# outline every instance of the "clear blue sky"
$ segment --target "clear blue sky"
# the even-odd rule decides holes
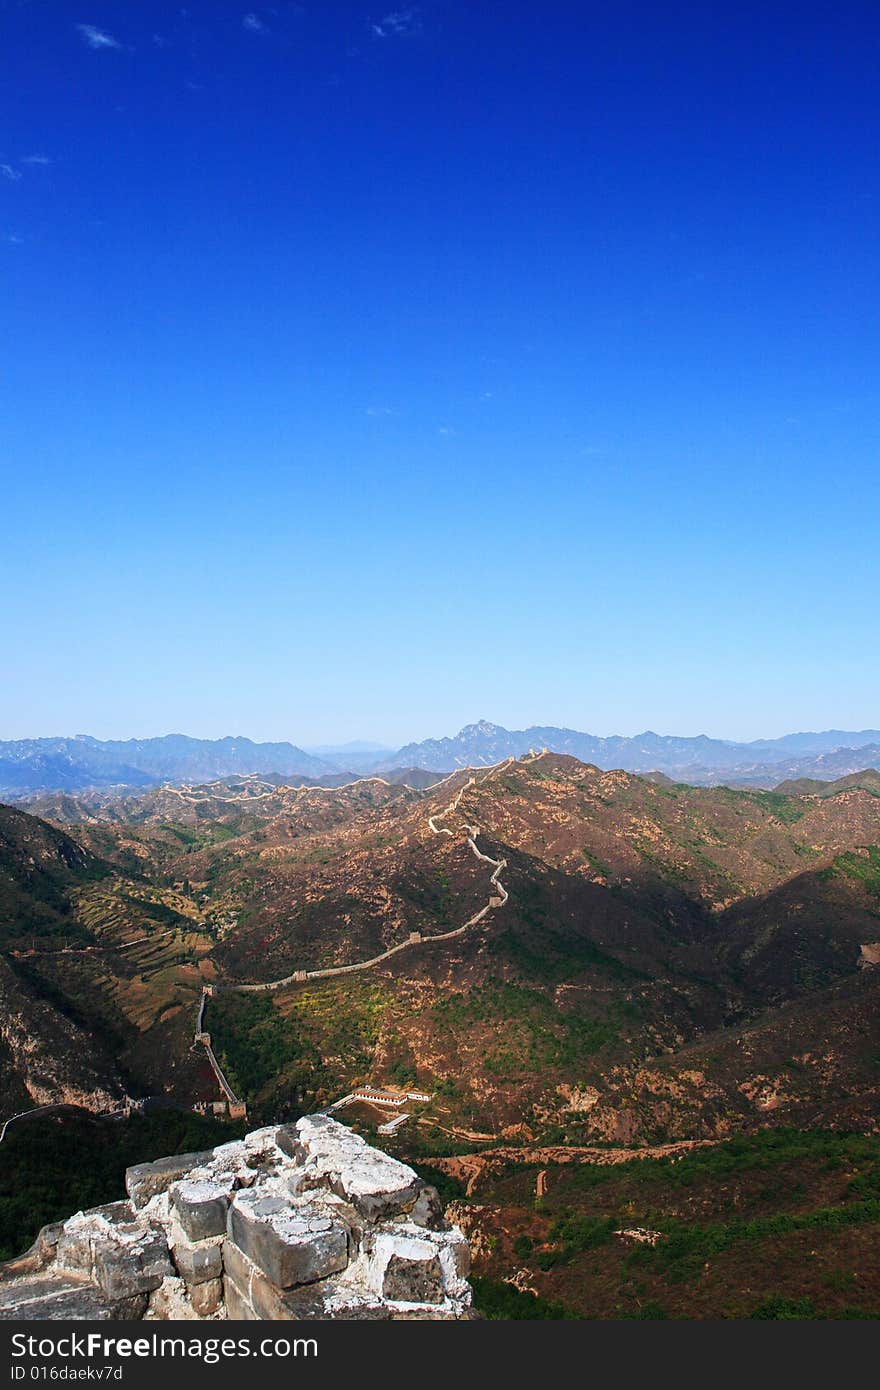
[[[0,401],[1,737],[88,732],[104,737],[180,732],[317,742],[363,737],[392,742],[450,732],[469,719],[566,724],[602,734],[654,730],[748,738],[801,729],[880,724],[878,626],[880,197],[877,4],[614,3],[310,0],[303,4],[8,0],[0,6]]]

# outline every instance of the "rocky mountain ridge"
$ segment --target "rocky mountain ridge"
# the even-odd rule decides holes
[[[599,768],[566,755],[546,753],[453,774],[423,791],[368,778],[341,787],[286,786],[268,778],[155,789],[133,798],[58,798],[54,826],[12,807],[0,812],[0,906],[7,905],[0,988],[9,1025],[0,1040],[4,1093],[16,1110],[57,1095],[91,1108],[117,1108],[126,1094],[212,1108],[217,1080],[196,1034],[204,1034],[253,1123],[285,1123],[359,1092],[344,1116],[371,1136],[390,1116],[375,1088],[419,1094],[415,1114],[393,1107],[388,1149],[417,1167],[436,1162],[451,1176],[501,1167],[536,1182],[533,1168],[604,1150],[644,1156],[665,1148],[755,1140],[769,1125],[876,1133],[880,1114],[880,801],[869,773],[818,794],[690,785]],[[531,1221],[553,1259],[553,1226]],[[10,1129],[14,1150],[41,1116]],[[573,1296],[561,1275],[546,1290]],[[846,1219],[865,1216],[855,1198]]]
[[[802,1035],[786,1055],[814,1054],[821,1000],[833,1010],[831,990],[873,991],[872,953],[880,939],[880,798],[858,785],[821,797],[656,782],[548,754],[453,777],[423,792],[368,778],[340,788],[287,788],[269,783],[157,791],[83,820],[77,801],[67,832],[10,809],[6,822],[31,848],[52,846],[65,874],[64,902],[37,931],[5,937],[11,988],[30,1005],[35,1030],[53,1035],[45,1009],[95,1038],[93,1056],[115,1059],[102,1073],[105,1091],[211,1101],[216,1083],[191,1039],[203,986],[214,986],[208,1025],[235,1090],[269,1118],[280,1103],[325,1104],[359,1083],[407,1077],[429,1090],[449,1086],[445,1107],[458,1125],[469,1110],[487,1131],[519,1121],[537,1132],[557,1124],[602,1139],[712,1132],[713,1125],[760,1122],[763,1110],[727,1086],[736,1068],[720,1040],[771,1011],[751,1071],[778,1078],[777,1031]],[[706,1078],[691,1101],[675,1081],[670,1104],[622,1102],[647,1057],[688,1057],[714,1037],[717,1078],[702,1060],[681,1066]],[[869,1110],[871,1029],[849,1030],[843,1011],[834,1071],[852,1075],[851,1116]],[[821,1073],[810,1062],[780,1087],[801,1119],[821,1104]],[[42,889],[24,853],[8,861],[20,904]],[[504,900],[483,920],[490,874],[503,861]],[[6,1059],[22,1099],[31,1083],[21,1054]],[[282,980],[288,985],[262,997],[237,994],[235,986]],[[72,1034],[54,1050],[74,1064],[83,1050]],[[368,960],[378,961],[367,974],[315,977]],[[594,1104],[573,1109],[567,1097],[595,1093]]]

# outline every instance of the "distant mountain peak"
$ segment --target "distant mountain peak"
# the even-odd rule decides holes
[[[861,746],[862,734],[833,733],[789,736],[746,744],[713,738],[703,733],[695,736],[661,735],[650,729],[632,737],[618,736],[600,737],[566,728],[533,726],[523,730],[511,730],[485,719],[464,726],[456,736],[430,739],[404,746],[386,766],[413,766],[444,773],[466,766],[489,766],[509,757],[521,757],[532,748],[547,747],[552,753],[567,754],[604,769],[618,768],[641,775],[658,770],[677,781],[708,784],[731,780],[773,786],[785,772],[791,777],[811,774],[844,776],[879,761],[874,746]]]

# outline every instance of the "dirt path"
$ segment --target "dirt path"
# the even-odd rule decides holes
[[[622,1148],[577,1147],[555,1146],[528,1148],[499,1147],[473,1154],[431,1158],[431,1164],[464,1183],[468,1195],[472,1195],[476,1183],[483,1172],[511,1163],[556,1165],[563,1164],[581,1164],[614,1165],[654,1158],[673,1158],[703,1147],[713,1147],[718,1141],[713,1140],[685,1140],[662,1145],[628,1149]],[[536,1196],[543,1196],[546,1190],[547,1168],[537,1175]]]

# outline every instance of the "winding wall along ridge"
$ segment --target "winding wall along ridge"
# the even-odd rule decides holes
[[[497,860],[481,851],[477,845],[478,827],[465,824],[460,828],[466,833],[466,842],[472,853],[480,860],[494,866],[489,880],[490,894],[485,905],[460,926],[447,932],[415,938],[402,942],[367,960],[346,965],[306,971],[296,971],[282,978],[267,982],[234,984],[226,987],[236,992],[249,993],[269,992],[296,983],[357,973],[374,967],[412,946],[449,940],[460,936],[484,919],[491,911],[506,904],[509,894],[500,880],[500,873],[508,866],[505,858]],[[204,988],[201,993],[194,1040],[202,1044],[222,1090],[231,1104],[239,1103],[214,1055],[208,1034],[203,1031],[204,1015],[208,993]],[[433,834],[454,837],[455,831],[436,823],[457,810],[464,793],[477,782],[476,776],[471,774],[445,809],[428,817],[427,824]],[[483,780],[487,781],[518,760],[511,757],[489,769]],[[475,772],[483,769],[458,769],[429,790],[434,794],[438,787],[464,771]],[[528,755],[523,761],[534,762],[546,753],[546,749],[537,754]],[[360,779],[384,781],[380,778]],[[340,788],[319,788],[328,791]]]
[[[162,784],[157,790],[167,794],[176,795],[185,801],[190,799],[200,801],[214,800],[226,803],[248,803],[263,799],[270,799],[282,793],[291,793],[298,796],[313,792],[325,793],[336,792],[367,782],[375,782],[388,787],[402,786],[409,790],[418,790],[411,788],[407,788],[405,783],[392,783],[376,774],[357,778],[348,782],[330,786],[317,785],[304,785],[297,787],[285,785],[273,786],[270,790],[243,796],[230,795],[224,796],[218,793],[206,792],[202,795],[197,794],[196,785],[186,784],[177,787],[170,784]],[[210,783],[203,785],[210,787]]]
[[[489,912],[506,904],[509,896],[499,877],[507,863],[506,859],[497,860],[481,851],[476,842],[479,828],[465,824],[461,828],[466,834],[466,843],[477,858],[494,866],[489,881],[490,895],[486,904],[459,927],[446,932],[404,941],[367,960],[341,966],[295,972],[274,981],[231,985],[227,987],[238,992],[266,992],[304,981],[334,977],[360,972],[374,967],[404,950],[417,945],[448,940],[459,936],[485,918]],[[433,834],[455,837],[455,831],[436,823],[457,810],[465,791],[476,783],[476,776],[470,776],[446,808],[428,817],[428,826]],[[485,781],[512,764],[517,759],[508,758],[488,771]],[[457,769],[447,780],[469,769]],[[527,760],[534,761],[544,754],[540,753]],[[429,789],[434,793],[441,783]]]

